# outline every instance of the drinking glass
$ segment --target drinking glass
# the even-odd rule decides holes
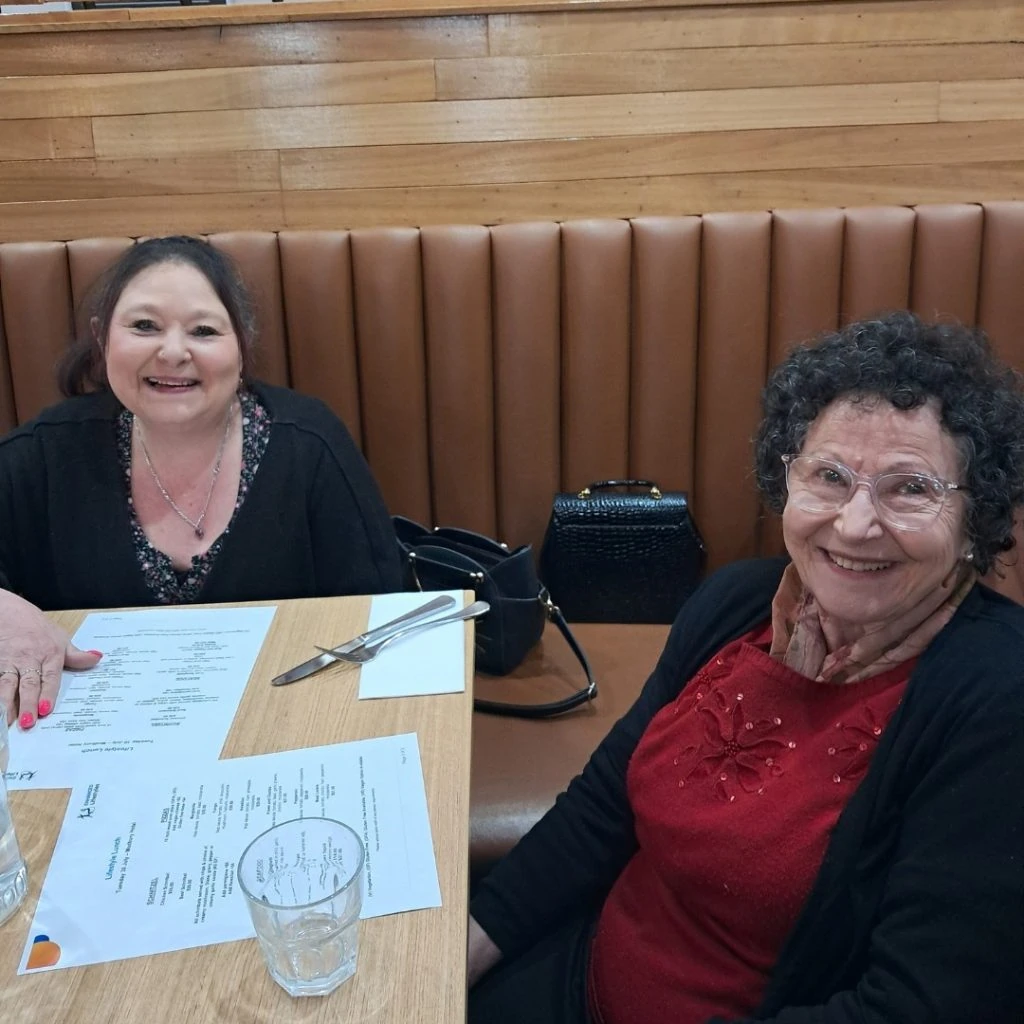
[[[9,751],[8,729],[4,708],[0,704],[0,922],[5,921],[21,903],[25,896],[27,885],[27,868],[21,855],[14,828],[4,777],[8,765]]]
[[[239,859],[237,873],[269,971],[274,980],[292,996],[328,995],[355,973],[358,948],[358,926],[361,907],[365,856],[362,840],[352,828],[331,818],[311,817],[285,821],[256,836]]]

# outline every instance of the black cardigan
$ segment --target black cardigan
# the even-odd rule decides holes
[[[390,592],[401,589],[401,572],[394,530],[371,472],[343,424],[322,402],[279,387],[257,384],[252,387],[272,417],[269,441],[254,480],[196,601],[219,602]],[[108,392],[66,400],[0,439],[0,587],[14,591],[44,610],[153,605],[156,599],[146,585],[133,546],[123,471],[116,452],[115,421],[121,407],[112,394]]]
[[[1020,1024],[1024,1016],[1024,650],[1024,609],[978,584],[918,661],[901,703],[880,740],[869,769],[838,820],[808,900],[781,954],[754,1020],[774,1024]],[[695,593],[677,618],[660,660],[633,707],[616,725],[553,808],[483,882],[470,907],[475,918],[505,954],[512,957],[579,909],[599,904],[635,850],[636,842],[625,783],[628,761],[650,720],[719,648],[767,619],[785,560],[775,559],[734,564],[714,575]]]

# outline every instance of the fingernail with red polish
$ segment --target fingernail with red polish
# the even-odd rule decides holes
[[[32,714],[27,711],[20,716],[19,724],[22,729],[30,729],[34,724],[35,720]]]
[[[50,701],[44,699],[39,702],[38,707],[38,714],[40,718],[45,717],[51,713],[52,705]]]
[[[89,650],[85,652],[96,656],[99,658],[103,658],[103,652],[96,650]]]

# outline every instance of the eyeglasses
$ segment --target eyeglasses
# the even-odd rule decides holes
[[[781,457],[786,467],[786,481],[790,498],[797,507],[808,512],[836,512],[851,500],[857,488],[863,484],[867,486],[879,518],[892,528],[909,531],[920,530],[929,527],[946,502],[949,492],[968,490],[965,486],[920,473],[884,473],[873,477],[863,476],[839,462],[811,456],[785,455]]]

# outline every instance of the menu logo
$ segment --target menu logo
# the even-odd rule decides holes
[[[93,818],[95,811],[95,805],[97,800],[99,788],[99,784],[90,784],[87,789],[86,795],[82,805],[77,814],[78,819],[82,819]]]
[[[55,966],[59,961],[61,953],[61,947],[55,942],[51,941],[47,935],[39,934],[34,938],[27,962],[27,969],[31,970]]]

